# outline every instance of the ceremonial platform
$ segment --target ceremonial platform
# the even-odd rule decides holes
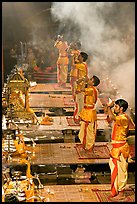
[[[92,185],[93,184],[84,184],[76,185],[72,184],[74,185],[48,185],[43,187],[45,188],[38,191],[38,192],[41,196],[45,197],[44,202],[113,202],[113,201],[110,197],[110,184],[103,185],[99,184],[100,185],[96,184]],[[120,200],[115,200],[115,202],[135,202],[135,193],[131,185],[128,185],[126,190],[125,193],[126,194],[125,198],[124,198]]]
[[[39,84],[35,83],[37,84],[33,83],[35,84],[33,85],[29,88],[29,92],[32,93],[37,93],[52,94],[60,94],[58,93],[63,94],[69,94],[71,95],[72,91],[71,93],[71,88],[70,83],[68,83],[66,84],[66,88],[64,88],[57,85],[59,84],[55,83],[37,83]]]
[[[108,100],[108,98],[104,98],[99,94],[97,105],[97,134],[94,147],[91,153],[85,151],[82,147],[78,138],[78,134],[80,129],[80,123],[75,123],[73,118],[74,106],[74,101],[72,96],[70,84],[68,83],[66,88],[61,88],[55,83],[37,84],[29,88],[29,102],[30,108],[32,108],[37,116],[39,124],[35,124],[30,121],[19,119],[19,118],[15,121],[24,137],[24,141],[27,148],[28,160],[30,163],[30,171],[33,176],[37,175],[43,185],[43,188],[38,188],[38,183],[34,178],[34,182],[37,187],[35,190],[35,196],[39,196],[43,202],[111,202],[113,201],[109,198],[111,183],[109,161],[110,156],[109,154],[111,147],[111,137],[112,123],[108,121],[107,115],[104,113],[103,109],[105,104]],[[135,182],[135,162],[130,159],[128,170],[128,183],[126,193],[126,197],[122,202],[135,202],[135,193],[133,185]],[[10,170],[10,174],[15,171],[21,171],[23,176],[26,176],[27,165],[19,162],[21,158],[19,156],[12,154],[10,160],[6,164]],[[134,135],[135,133],[135,125],[132,119],[130,118],[130,129],[129,134]],[[49,116],[52,122],[42,124],[43,117],[47,116]]]

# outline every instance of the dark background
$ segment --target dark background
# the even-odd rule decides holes
[[[3,67],[4,77],[4,81],[6,81],[6,77],[14,67],[16,60],[11,58],[10,55],[10,50],[15,44],[19,45],[20,41],[24,42],[28,42],[32,40],[32,33],[37,31],[36,35],[37,34],[39,38],[46,41],[47,37],[48,36],[49,36],[54,39],[57,34],[58,30],[58,21],[54,22],[51,16],[51,6],[52,2],[2,2],[2,36],[3,58]],[[37,25],[37,27],[35,30],[35,25]]]

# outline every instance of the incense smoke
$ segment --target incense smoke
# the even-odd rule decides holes
[[[101,78],[108,76],[119,91],[121,95],[129,102],[130,106],[135,107],[135,80],[134,76],[135,72],[135,52],[134,48],[135,44],[135,2],[52,2],[52,6],[51,10],[53,19],[60,22],[58,30],[58,34],[63,34],[67,41],[70,42],[74,40],[80,40],[82,44],[82,48],[81,49],[89,54],[89,75],[97,74]]]

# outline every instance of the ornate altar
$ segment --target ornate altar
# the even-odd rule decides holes
[[[8,96],[8,108],[10,113],[11,111],[11,107],[12,107],[14,114],[13,114],[15,118],[17,118],[25,120],[30,120],[34,122],[32,123],[37,123],[38,121],[38,120],[34,112],[30,107],[29,109],[29,90],[30,84],[29,82],[18,69],[19,68],[16,68],[15,73],[11,75],[11,76],[7,82]]]

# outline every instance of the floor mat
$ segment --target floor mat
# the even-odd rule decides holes
[[[113,201],[113,198],[108,197],[110,196],[110,190],[104,190],[96,189],[92,189],[92,192],[93,190],[96,194],[100,202],[135,202],[135,192],[132,190],[125,190],[124,194],[125,196],[125,198],[124,199],[120,199]]]
[[[82,144],[76,144],[76,146],[75,147],[77,152],[79,156],[79,159],[109,159],[110,157],[109,153],[109,149],[108,146],[104,144],[100,145],[95,145],[92,151],[93,152],[87,152],[83,149]]]
[[[74,100],[71,98],[65,97],[63,98],[64,104],[65,105],[69,105],[74,106]]]
[[[74,118],[72,117],[66,117],[67,121],[69,126],[80,126],[80,124],[79,123],[75,123]]]
[[[59,84],[57,83],[55,84],[53,84],[54,89],[57,90],[66,90],[64,91],[68,90],[71,91],[71,89],[70,85],[66,84],[66,87],[59,86]]]
[[[97,120],[97,129],[104,129],[108,128],[109,125],[106,119],[101,119],[104,117],[100,118]],[[66,117],[67,121],[69,126],[80,126],[80,123],[77,123],[75,122],[73,117]]]
[[[59,83],[53,85],[53,86],[55,90],[59,90],[62,89],[60,90],[64,89],[57,84]]]

